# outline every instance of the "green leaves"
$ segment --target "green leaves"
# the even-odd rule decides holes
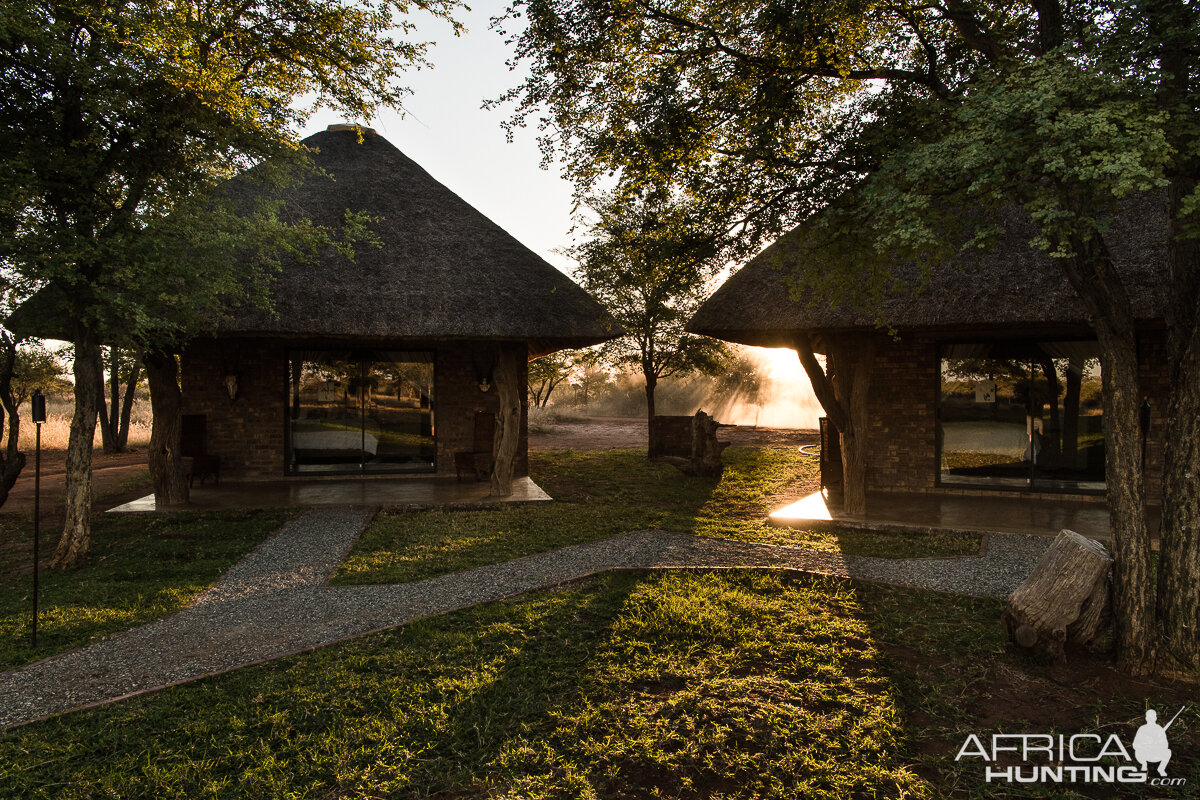
[[[215,187],[254,165],[271,161],[256,171],[255,181],[282,188],[304,173],[305,154],[296,149],[294,130],[315,108],[330,107],[354,119],[367,119],[383,106],[398,104],[405,91],[396,80],[410,64],[423,64],[425,44],[412,39],[414,13],[450,20],[459,0],[220,0],[199,4],[184,0],[131,0],[117,4],[89,1],[36,0],[7,6],[0,15],[0,111],[10,123],[0,133],[0,259],[34,288],[46,286],[64,298],[71,323],[84,325],[111,339],[161,338],[164,347],[212,324],[217,311],[226,301],[263,303],[270,277],[280,258],[308,253],[321,246],[365,241],[363,220],[347,219],[344,231],[321,231],[302,219],[282,219],[269,202],[248,209],[214,193]]]
[[[686,333],[684,327],[703,299],[706,285],[718,266],[712,241],[699,229],[685,204],[661,197],[627,198],[615,194],[595,199],[593,209],[599,218],[589,228],[589,239],[569,252],[579,261],[577,276],[584,288],[604,303],[628,334],[603,346],[601,353],[610,364],[643,372],[652,388],[658,379],[698,371],[714,374],[724,362],[725,347],[715,340]]]

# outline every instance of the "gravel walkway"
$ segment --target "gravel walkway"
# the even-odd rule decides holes
[[[371,509],[318,509],[292,520],[183,611],[171,617],[13,671],[0,674],[0,729],[327,645],[340,640],[613,569],[708,567],[754,567],[791,569],[859,578],[963,594],[1002,596],[1012,591],[1028,574],[1051,540],[1037,536],[991,535],[986,555],[978,557],[898,560],[845,556],[835,553],[740,542],[659,531],[641,531],[408,584],[328,587],[324,585],[372,514]]]

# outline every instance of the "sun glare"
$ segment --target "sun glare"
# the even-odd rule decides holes
[[[765,348],[744,346],[742,352],[755,366],[761,378],[761,387],[757,397],[736,397],[717,409],[716,417],[722,421],[740,425],[787,428],[816,428],[823,412],[812,391],[810,382],[795,352],[787,348]]]

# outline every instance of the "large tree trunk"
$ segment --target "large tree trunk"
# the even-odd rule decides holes
[[[64,568],[74,565],[86,556],[89,547],[92,498],[91,476],[93,441],[97,420],[97,388],[100,377],[100,346],[94,333],[80,326],[76,334],[73,372],[75,380],[75,407],[71,422],[66,459],[66,518],[62,534],[50,566]]]
[[[874,355],[874,336],[870,334],[847,334],[826,341],[828,375],[816,359],[810,337],[802,332],[795,336],[797,353],[817,397],[831,422],[839,430],[843,470],[843,511],[849,514],[866,514],[867,436],[869,421],[867,400]]]
[[[0,394],[0,427],[3,427],[7,414],[7,440],[4,454],[0,456],[0,508],[4,504],[11,489],[15,484],[26,462],[26,457],[19,449],[20,422],[18,405],[12,391],[11,382],[16,359],[16,342],[5,333],[0,333]]]
[[[1097,331],[1105,359],[1103,365],[1103,397],[1107,495],[1114,541],[1114,594],[1115,636],[1119,666],[1130,674],[1145,674],[1153,668],[1154,650],[1154,582],[1151,570],[1150,544],[1145,512],[1144,476],[1141,467],[1141,442],[1139,420],[1141,402],[1135,341],[1117,336],[1101,324]]]
[[[1139,420],[1141,401],[1135,327],[1130,302],[1102,239],[1074,238],[1068,244],[1075,257],[1060,259],[1061,268],[1088,310],[1100,347],[1102,365],[1106,479],[1111,528],[1114,540],[1113,597],[1115,645],[1119,669],[1138,676],[1154,670],[1156,635],[1153,579],[1146,514]]]
[[[181,392],[179,381],[178,363],[174,354],[149,352],[143,355],[151,397],[152,429],[148,460],[155,496],[156,507],[184,504],[189,501],[189,488],[182,457]]]
[[[1196,189],[1196,180],[1176,179],[1169,190],[1169,262],[1172,278],[1172,306],[1169,312],[1167,348],[1171,388],[1166,407],[1167,432],[1164,453],[1163,494],[1157,608],[1161,637],[1160,670],[1170,675],[1189,675],[1194,679],[1200,669],[1200,242],[1183,238],[1178,221],[1184,199]]]
[[[874,356],[874,337],[868,334],[840,336],[827,342],[827,357],[831,372],[830,377],[838,398],[847,409],[849,424],[841,433],[841,450],[843,462],[843,474],[844,512],[850,514],[865,514],[867,509],[866,490],[867,460],[867,443],[869,416],[867,401]]]
[[[493,450],[493,465],[491,477],[491,496],[504,497],[511,496],[515,461],[519,445],[521,410],[518,361],[518,348],[510,344],[502,344],[499,348],[497,363],[493,375],[493,380],[498,396],[500,407],[496,417]]]

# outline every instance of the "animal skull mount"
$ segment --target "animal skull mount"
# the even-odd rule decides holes
[[[239,388],[239,376],[235,373],[231,373],[224,376],[224,383],[231,402],[237,399]]]

